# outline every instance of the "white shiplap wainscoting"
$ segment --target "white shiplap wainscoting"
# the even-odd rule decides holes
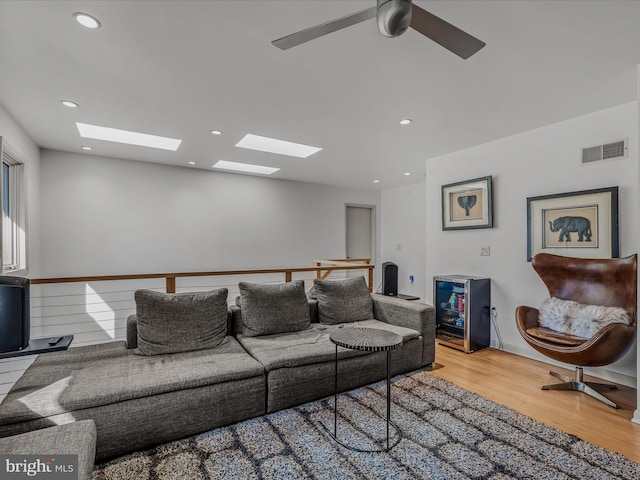
[[[104,281],[46,284],[32,284],[30,292],[31,296],[31,339],[70,335],[75,335],[70,348],[115,341],[124,341],[126,334],[126,319],[135,312],[134,292],[138,289],[148,289],[165,292],[165,279],[158,279]],[[284,282],[283,274],[261,274],[200,277],[181,277],[176,280],[176,292],[205,291],[224,287],[229,290],[228,303],[233,305],[239,293],[238,285],[239,281],[269,284]],[[10,389],[35,359],[36,355],[31,355],[0,360],[0,401],[2,401]],[[292,280],[304,280],[306,291],[313,285],[314,272],[302,272],[292,274]],[[363,273],[363,271],[333,271],[330,278],[335,279]]]
[[[122,340],[125,338],[126,320],[129,315],[135,312],[134,291],[139,288],[147,288],[164,292],[165,284],[163,278],[149,280],[130,280],[30,285],[31,313],[31,339],[70,335],[75,335],[71,347]],[[0,402],[10,389],[37,356],[30,355],[0,360]]]

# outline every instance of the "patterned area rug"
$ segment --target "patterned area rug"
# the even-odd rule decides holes
[[[310,403],[126,456],[95,467],[94,480],[253,479],[443,479],[497,479],[640,479],[640,466],[622,456],[585,442],[576,437],[557,430],[425,372],[419,372],[394,378],[392,389],[392,420],[400,428],[402,437],[397,446],[385,453],[359,453],[348,450],[336,443],[322,425],[333,431],[333,398]],[[386,440],[386,422],[377,415],[386,416],[386,388],[383,381],[338,397],[338,438],[356,448],[381,448]]]

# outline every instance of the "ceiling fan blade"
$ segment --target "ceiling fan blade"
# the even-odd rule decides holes
[[[414,4],[412,10],[412,17],[410,25],[414,29],[464,59],[468,58],[474,54],[487,44],[451,24]]]
[[[319,25],[298,32],[273,41],[272,44],[281,49],[285,50],[325,35],[371,19],[376,17],[376,6],[357,13],[353,14]]]

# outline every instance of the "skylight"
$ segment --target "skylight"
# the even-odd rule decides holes
[[[237,147],[273,153],[302,158],[306,158],[323,149],[315,147],[257,135],[247,134],[235,146]]]
[[[218,169],[242,172],[247,173],[253,173],[266,175],[270,175],[281,169],[277,168],[250,164],[233,162],[223,160],[219,160],[212,168]]]
[[[80,134],[83,138],[95,139],[127,144],[155,148],[176,151],[181,143],[182,140],[129,131],[106,127],[98,126],[76,122],[77,127]]]

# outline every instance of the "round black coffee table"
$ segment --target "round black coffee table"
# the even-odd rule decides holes
[[[401,436],[399,428],[390,421],[390,409],[391,403],[390,388],[391,366],[391,350],[401,347],[403,340],[401,336],[389,331],[379,329],[363,327],[344,327],[330,333],[330,341],[336,345],[335,350],[334,417],[334,430],[332,436],[338,443],[351,450],[362,452],[380,452],[389,450],[399,443]],[[386,385],[387,389],[386,442],[386,448],[369,450],[356,448],[348,445],[339,440],[337,436],[337,407],[338,385],[338,346],[349,349],[371,352],[387,351],[387,372]],[[389,446],[389,428],[390,424],[394,426],[397,432],[397,439],[393,445]]]

